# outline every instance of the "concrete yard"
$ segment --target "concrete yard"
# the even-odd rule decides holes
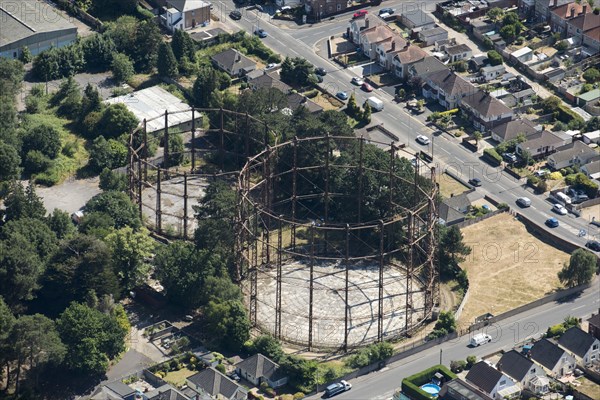
[[[313,345],[317,348],[339,348],[344,342],[345,296],[345,269],[343,265],[334,263],[317,263],[314,267],[314,298]],[[354,265],[349,272],[349,281],[348,302],[350,306],[349,333],[349,346],[365,345],[377,339],[378,323],[378,267],[374,265]],[[302,345],[308,344],[309,308],[309,265],[301,262],[294,262],[282,266],[282,320],[281,333],[285,340],[291,343]],[[393,267],[386,267],[384,274],[384,334],[389,338],[399,335],[405,326],[406,277],[403,272]],[[275,326],[276,285],[275,270],[260,272],[258,279],[257,319],[259,325],[264,331],[273,333]],[[424,293],[420,292],[420,283],[413,281],[413,308],[418,311],[413,314],[413,325],[423,320]]]

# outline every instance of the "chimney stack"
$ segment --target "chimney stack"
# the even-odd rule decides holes
[[[570,18],[573,18],[575,14],[575,7],[571,7],[570,12]]]
[[[585,15],[587,11],[587,4],[584,4],[582,8],[582,14],[584,14]]]
[[[366,16],[365,19],[365,29],[368,29],[369,27],[369,16]]]
[[[558,0],[553,0],[553,7],[557,7],[557,4]]]
[[[396,42],[393,38],[392,40],[391,51],[395,51],[396,43]]]

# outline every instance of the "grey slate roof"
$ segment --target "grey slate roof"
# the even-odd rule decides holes
[[[446,69],[430,74],[429,78],[436,86],[444,91],[448,96],[465,95],[471,94],[479,90],[476,87],[448,69]]]
[[[444,383],[439,393],[439,400],[492,400],[489,396],[473,386],[459,378],[457,378]]]
[[[571,159],[578,155],[585,155],[591,157],[596,154],[594,150],[582,142],[578,140],[560,147],[556,149],[556,153],[551,156],[556,163]]]
[[[187,379],[209,394],[216,397],[216,396],[220,395],[228,399],[233,398],[238,398],[238,392],[244,389],[242,387],[218,371],[211,367],[191,376]]]
[[[418,27],[434,23],[434,20],[420,8],[415,9],[406,11],[407,12],[402,13],[402,16],[412,23],[416,27]]]
[[[60,15],[50,6],[45,3],[34,0],[0,0],[0,47],[26,38],[39,33],[63,30],[72,30],[76,31],[76,27]]]
[[[537,132],[535,128],[535,124],[529,120],[524,118],[525,119],[512,120],[500,125],[493,128],[492,132],[502,138],[506,141],[516,138],[521,133],[528,136]]]
[[[453,55],[465,53],[471,51],[471,50],[467,45],[463,44],[459,44],[454,46],[448,47],[446,49],[446,53],[449,55]]]
[[[571,327],[559,338],[558,344],[563,348],[568,350],[578,356],[583,357],[591,347],[596,340],[593,336],[580,329],[579,327]]]
[[[501,378],[503,374],[483,361],[480,361],[472,366],[472,367],[466,376],[466,380],[485,392],[490,394]]]
[[[144,393],[148,400],[190,400],[190,397],[185,395],[170,385],[167,384],[148,392]]]
[[[474,91],[462,99],[462,103],[467,105],[478,112],[482,117],[489,117],[498,116],[512,112],[512,110],[499,100],[481,90]]]
[[[170,4],[181,12],[184,12],[198,9],[206,7],[211,5],[209,3],[201,0],[167,0]]]
[[[256,78],[248,80],[248,84],[257,89],[264,88],[276,88],[280,90],[284,93],[288,93],[291,89],[291,87],[280,80],[276,73],[263,73],[262,75]]]
[[[246,372],[256,378],[264,377],[264,378],[272,381],[276,381],[284,377],[278,364],[274,362],[267,357],[261,354],[256,354],[236,364],[236,368]]]
[[[427,37],[436,36],[440,34],[447,33],[447,31],[443,28],[439,27],[435,27],[435,28],[428,29],[420,32],[420,35],[424,36],[422,37]]]
[[[534,344],[529,354],[533,360],[545,367],[552,370],[560,360],[565,351],[558,346],[547,339],[542,339]]]
[[[435,57],[431,56],[427,56],[413,64],[409,68],[410,73],[414,76],[418,76],[424,79],[431,74],[436,72],[443,71],[449,71],[448,67],[446,66],[440,61]]]
[[[597,314],[588,319],[587,322],[591,325],[596,327],[600,327],[600,313],[598,314]]]
[[[238,51],[234,49],[229,49],[222,52],[212,56],[212,60],[223,66],[230,71],[234,69],[234,67],[238,67],[242,69],[250,67],[254,67],[256,64],[255,62]]]
[[[520,382],[526,377],[527,373],[533,364],[531,360],[514,350],[511,350],[503,355],[496,365],[499,370],[507,375]]]

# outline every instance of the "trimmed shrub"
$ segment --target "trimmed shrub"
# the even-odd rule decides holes
[[[489,148],[484,150],[484,155],[486,155],[488,159],[489,160],[493,163],[496,163],[496,165],[500,165],[502,161],[502,158],[495,149],[494,149]]]

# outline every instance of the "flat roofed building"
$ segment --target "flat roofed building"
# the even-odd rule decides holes
[[[62,47],[73,43],[77,38],[77,27],[63,17],[49,4],[35,0],[0,0],[0,57],[11,58],[18,58],[26,46],[34,56],[52,47]]]

